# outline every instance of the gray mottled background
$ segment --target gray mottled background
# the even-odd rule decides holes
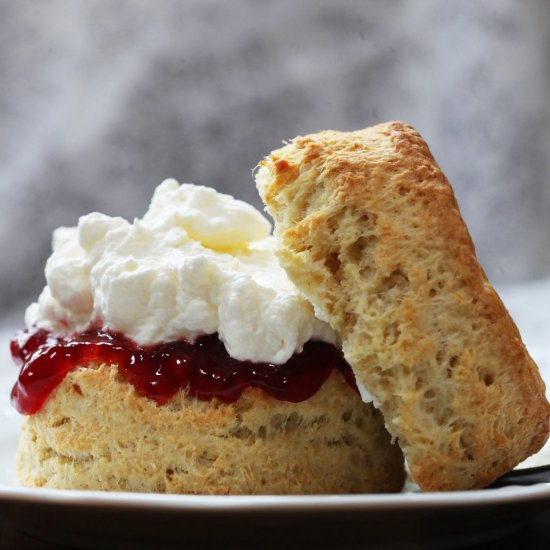
[[[225,1],[0,0],[0,305],[4,313],[21,312],[43,286],[43,264],[48,255],[51,230],[59,225],[74,225],[80,215],[96,210],[131,218],[144,213],[154,186],[167,177],[212,186],[259,205],[250,171],[262,157],[292,136],[328,128],[350,130],[391,119],[404,119],[422,132],[453,185],[488,275],[497,282],[550,276],[550,2],[543,0],[440,0],[342,1],[333,0]]]

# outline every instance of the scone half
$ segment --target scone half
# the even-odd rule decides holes
[[[133,385],[121,378],[117,365],[90,363],[78,366],[68,374],[52,393],[41,410],[25,418],[17,455],[17,470],[20,481],[27,486],[69,489],[201,494],[300,494],[393,492],[401,490],[404,480],[403,457],[398,445],[392,445],[381,415],[370,405],[365,405],[339,372],[333,371],[319,390],[309,399],[296,404],[276,399],[258,388],[248,388],[235,403],[198,399],[181,390],[163,405],[137,394]]]
[[[511,318],[477,261],[472,240],[462,219],[451,187],[433,158],[424,140],[412,127],[401,122],[392,122],[353,132],[327,131],[297,138],[265,159],[257,173],[257,185],[268,212],[274,217],[279,259],[289,276],[342,337],[346,359],[383,414],[389,432],[397,438],[416,482],[425,490],[451,490],[477,488],[486,485],[541,448],[549,434],[549,410],[544,384]]]

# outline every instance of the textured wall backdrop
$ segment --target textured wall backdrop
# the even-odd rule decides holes
[[[250,172],[263,155],[293,136],[326,128],[350,130],[393,118],[414,124],[424,135],[453,185],[488,275],[498,281],[550,275],[550,2],[513,0],[387,1],[282,0],[276,1],[66,0],[0,0],[0,253],[2,257],[0,300],[3,312],[19,310],[38,293],[43,284],[43,263],[48,255],[51,230],[58,225],[74,225],[79,216],[93,210],[130,217],[143,215],[154,186],[168,176],[214,187],[259,205]]]

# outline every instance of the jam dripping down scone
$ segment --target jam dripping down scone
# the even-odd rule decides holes
[[[451,186],[433,158],[424,140],[412,127],[401,122],[392,122],[353,132],[326,131],[296,138],[261,162],[257,177],[257,187],[275,223],[278,257],[289,277],[342,338],[345,358],[382,413],[388,429],[402,448],[414,479],[423,490],[452,490],[478,488],[486,485],[541,448],[549,434],[549,409],[544,384],[511,318],[477,261],[472,240],[462,219]]]

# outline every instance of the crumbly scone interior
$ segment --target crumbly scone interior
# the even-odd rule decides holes
[[[449,490],[482,487],[539,449],[547,439],[549,409],[539,371],[527,352],[516,327],[478,263],[471,238],[462,219],[451,188],[419,134],[409,126],[397,122],[349,133],[328,131],[297,138],[262,162],[257,177],[258,189],[274,222],[279,245],[277,254],[290,277],[342,337],[346,359],[382,411],[390,433],[397,437],[416,481],[426,490]]]

